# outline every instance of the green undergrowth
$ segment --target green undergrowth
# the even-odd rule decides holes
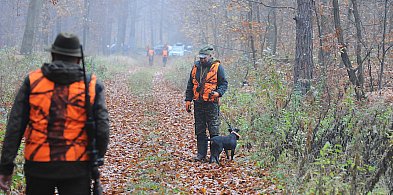
[[[139,97],[152,98],[150,97],[146,97],[152,92],[154,73],[155,75],[155,70],[153,69],[140,69],[130,74],[130,75],[128,79],[128,86],[132,94],[137,96]],[[156,92],[159,93],[161,92]]]
[[[356,101],[354,90],[350,87],[345,91],[340,90],[341,86],[336,83],[327,83],[327,79],[319,78],[311,87],[308,93],[304,95],[291,87],[291,80],[287,75],[292,71],[290,66],[281,66],[267,58],[258,70],[254,70],[251,65],[244,64],[241,66],[237,63],[225,65],[229,87],[227,92],[221,100],[222,123],[220,130],[222,134],[227,134],[225,121],[229,122],[232,126],[240,128],[241,140],[237,145],[251,150],[249,158],[257,162],[256,166],[269,169],[272,174],[268,177],[285,192],[293,194],[361,194],[366,193],[370,179],[374,177],[385,150],[392,144],[392,130],[390,130],[392,111],[390,106],[381,101],[370,104],[365,101]],[[184,92],[186,80],[180,80],[184,77],[188,79],[191,67],[184,62],[170,74],[178,76],[167,77],[171,83]],[[387,167],[385,174],[381,176],[371,194],[386,194],[393,189],[393,184],[390,177],[393,173],[392,168]],[[241,86],[246,79],[248,85]]]

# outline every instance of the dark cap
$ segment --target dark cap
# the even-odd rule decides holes
[[[201,49],[200,50],[198,56],[200,58],[204,58],[212,54],[214,49],[213,48],[212,46],[206,46]]]
[[[77,36],[71,33],[67,33],[63,32],[58,34],[54,42],[50,48],[49,51],[53,53],[69,56],[77,57],[81,57],[81,51],[80,44],[79,40]]]

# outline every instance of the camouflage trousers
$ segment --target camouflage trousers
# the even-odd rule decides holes
[[[200,161],[206,158],[208,146],[208,138],[207,134],[206,129],[208,129],[210,138],[214,137],[219,135],[219,123],[220,125],[219,116],[219,108],[218,103],[212,102],[194,102],[194,109],[195,129],[195,133],[197,140],[197,155],[196,160]]]
[[[195,131],[195,135],[198,137],[205,137],[207,138],[206,128],[208,129],[209,133],[209,137],[213,137],[219,135],[219,127],[220,123],[219,118],[219,108],[218,103],[214,102],[194,102],[194,107]]]

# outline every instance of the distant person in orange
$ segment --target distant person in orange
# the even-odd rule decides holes
[[[166,43],[163,48],[162,53],[163,66],[165,67],[168,59],[168,46]]]
[[[148,45],[147,50],[147,54],[149,62],[149,65],[152,66],[153,66],[154,58],[154,49],[149,47]]]

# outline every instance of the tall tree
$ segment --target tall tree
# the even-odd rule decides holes
[[[296,22],[296,42],[295,63],[293,71],[294,73],[294,86],[299,88],[304,95],[310,88],[310,83],[313,77],[313,57],[312,26],[312,4],[310,0],[297,0],[297,16],[294,18]]]
[[[130,15],[129,26],[130,31],[129,32],[129,44],[131,49],[134,50],[136,47],[136,21],[138,6],[138,1],[136,0],[131,0],[131,2],[129,4]]]
[[[163,43],[163,28],[164,16],[165,18],[164,13],[165,13],[164,8],[164,0],[161,0],[160,3],[161,8],[160,9],[160,19],[159,23],[160,21],[159,26],[159,41],[162,45]]]
[[[110,54],[111,52],[110,48],[112,44],[112,37],[113,19],[114,21],[112,14],[111,14],[113,10],[113,4],[107,1],[104,1],[104,14],[103,16],[105,23],[104,22],[105,28],[104,26],[102,35],[103,33],[102,47],[104,51],[105,54]]]
[[[154,13],[153,9],[153,5],[152,1],[150,1],[149,10],[149,18],[150,34],[150,46],[153,47],[154,47],[155,43],[154,37],[155,39],[155,34],[154,29],[155,31],[154,24],[154,19],[153,17]]]
[[[354,19],[355,19],[356,35],[357,39],[356,40],[356,48],[357,66],[358,64],[357,71],[357,75],[359,82],[359,86],[363,92],[364,77],[363,74],[363,60],[361,55],[362,53],[362,48],[363,40],[361,26],[361,22],[360,15],[358,9],[358,5],[356,0],[352,0]]]
[[[249,32],[248,30],[249,39],[250,43],[249,44],[252,56],[252,60],[254,68],[255,69],[257,69],[256,60],[256,55],[255,44],[253,32],[253,5],[251,1],[249,1],[249,7],[248,18],[248,22]]]
[[[272,8],[268,8],[270,9],[269,13],[268,24],[267,47],[269,47],[271,51],[271,54],[275,55],[276,54],[277,46],[277,15],[275,6],[277,5],[276,0],[272,0],[271,3]]]
[[[382,59],[380,59],[380,71],[378,83],[378,89],[381,90],[382,88],[383,79],[384,67],[386,55],[387,50],[384,48],[386,48],[385,46],[387,22],[388,4],[388,0],[385,0],[384,10],[383,27],[381,46],[382,54]]]
[[[30,54],[32,53],[35,36],[36,28],[39,21],[41,10],[43,6],[43,0],[30,0],[29,5],[26,21],[26,24],[23,37],[22,44],[20,52],[22,54]]]
[[[345,66],[351,82],[355,87],[355,91],[356,93],[357,99],[362,99],[364,96],[364,92],[362,88],[358,77],[356,74],[356,69],[353,68],[347,51],[348,50],[346,45],[344,41],[344,37],[340,21],[340,16],[338,0],[333,0],[333,6],[334,22],[336,30],[337,37],[340,50],[340,54],[343,62]]]
[[[88,37],[87,37],[89,33],[89,29],[90,13],[90,1],[88,0],[84,0],[84,9],[83,26],[83,35],[82,39],[84,49],[85,48],[87,48],[87,43]]]
[[[129,1],[127,0],[123,0],[119,2],[123,3],[117,7],[119,8],[116,8],[119,10],[117,22],[117,35],[116,42],[118,51],[116,52],[121,53],[125,52],[125,40],[127,27],[128,9],[127,10]]]

